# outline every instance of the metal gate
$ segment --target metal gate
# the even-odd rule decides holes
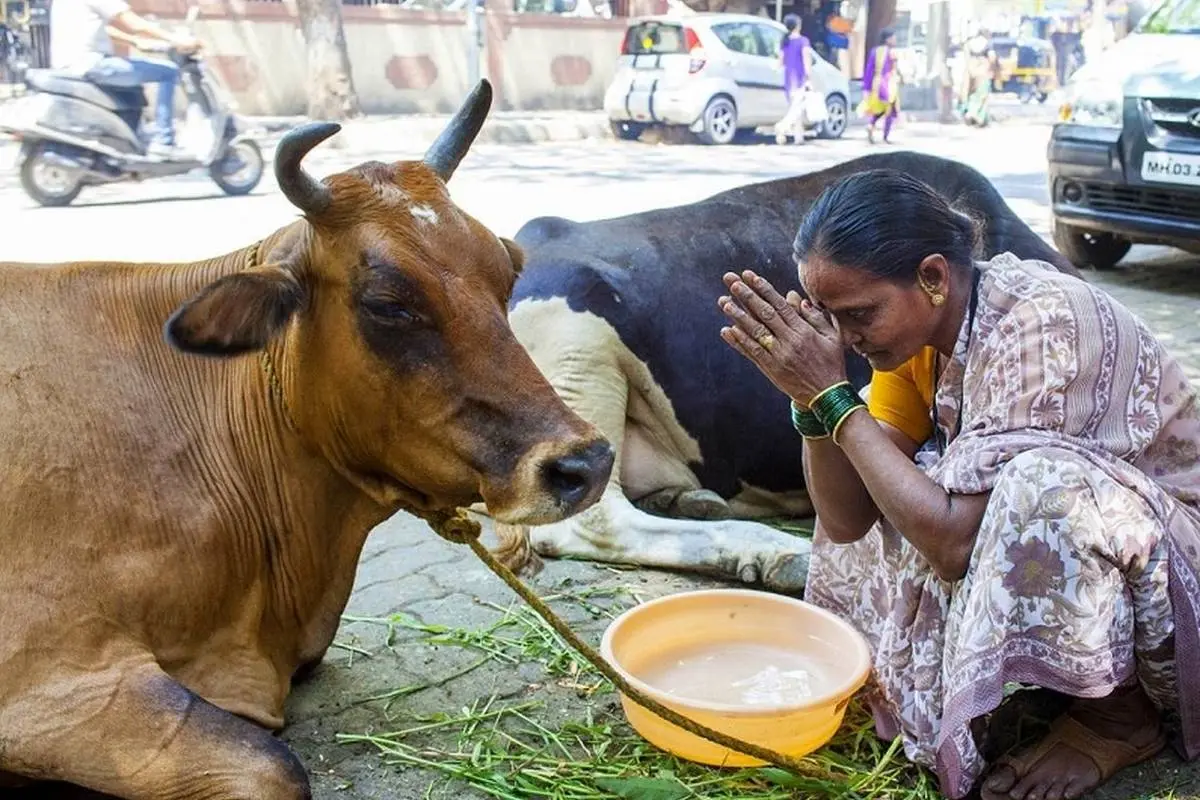
[[[49,68],[50,59],[49,0],[0,0],[0,83],[20,83],[27,68]]]
[[[28,4],[26,31],[28,38],[28,46],[31,68],[45,69],[50,67],[50,43],[49,0],[25,0]]]

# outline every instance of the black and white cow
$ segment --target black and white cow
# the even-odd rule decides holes
[[[511,564],[537,567],[537,554],[702,572],[796,593],[804,586],[810,542],[752,520],[770,516],[803,516],[811,512],[802,477],[801,438],[791,429],[788,400],[752,364],[722,343],[717,332],[726,323],[715,302],[724,291],[723,272],[752,268],[781,290],[798,287],[791,245],[804,214],[824,188],[846,174],[879,167],[897,168],[923,179],[982,225],[980,258],[1010,250],[1020,257],[1042,259],[1074,273],[1074,269],[1016,215],[985,176],[959,162],[907,152],[868,155],[819,172],[737,188],[692,204],[584,224],[551,217],[531,220],[515,236],[527,258],[510,304],[510,320],[517,337],[569,407],[600,429],[617,450],[617,465],[601,502],[567,521],[531,529],[497,526],[501,552]],[[858,388],[869,382],[870,367],[852,355],[848,375]]]

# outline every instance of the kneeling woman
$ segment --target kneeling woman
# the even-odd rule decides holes
[[[937,770],[945,793],[959,799],[981,783],[983,797],[1046,800],[1080,796],[1119,769],[1157,754],[1171,731],[1188,759],[1200,754],[1200,404],[1180,366],[1136,317],[1105,293],[1046,264],[1001,255],[986,263],[973,262],[974,226],[925,185],[899,172],[875,171],[852,176],[827,190],[809,212],[795,241],[800,280],[808,301],[791,291],[785,299],[753,273],[725,275],[729,293],[718,302],[732,323],[720,334],[792,398],[794,424],[807,437],[804,468],[818,520],[806,598],[853,621],[873,646],[874,668],[871,701],[880,735],[901,736],[909,759]],[[1041,744],[988,765],[975,736],[1013,685],[1045,688],[1075,699]],[[845,383],[844,350],[848,346],[867,358],[875,369],[867,407]]]

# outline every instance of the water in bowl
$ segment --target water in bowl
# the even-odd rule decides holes
[[[770,707],[794,704],[830,692],[836,684],[836,675],[830,666],[804,654],[767,644],[753,643],[735,643],[678,651],[638,672],[638,677],[655,688],[677,698],[702,702],[751,707]]]

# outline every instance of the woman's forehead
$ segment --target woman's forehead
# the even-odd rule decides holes
[[[798,261],[798,276],[802,287],[810,296],[814,288],[818,293],[823,290],[824,285],[830,282],[831,273],[835,273],[840,270],[833,269],[822,259],[815,257],[810,257]]]
[[[860,296],[870,292],[877,281],[871,274],[863,270],[829,263],[819,258],[809,258],[800,262],[798,274],[802,289],[815,303],[822,304],[843,299],[847,295]]]

